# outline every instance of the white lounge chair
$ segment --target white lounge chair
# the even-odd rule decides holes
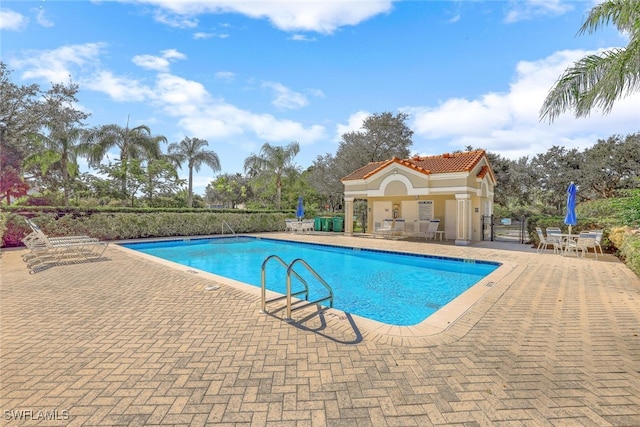
[[[36,224],[25,218],[27,224],[34,230],[22,240],[25,245],[31,252],[22,258],[26,261],[30,272],[34,272],[34,268],[46,264],[57,263],[77,259],[82,259],[87,260],[101,258],[109,243],[84,235],[57,237],[49,238]]]
[[[436,238],[440,222],[440,219],[436,218],[434,218],[429,221],[427,229],[425,233],[425,239],[430,239],[435,240]]]

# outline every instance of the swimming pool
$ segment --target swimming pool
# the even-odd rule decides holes
[[[127,248],[258,287],[261,287],[261,265],[269,255],[279,255],[287,264],[298,258],[302,258],[334,289],[334,308],[391,325],[402,326],[416,325],[422,321],[499,267],[500,263],[494,262],[404,253],[372,249],[348,248],[337,246],[242,236],[121,244]],[[286,293],[286,270],[276,262],[267,264],[266,271],[266,284],[268,289],[282,294]],[[309,283],[310,291],[309,300],[317,300],[328,293],[307,270],[295,268],[297,272]],[[291,281],[294,292],[296,282]]]

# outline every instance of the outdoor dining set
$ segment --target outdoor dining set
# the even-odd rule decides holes
[[[537,249],[538,253],[552,246],[554,252],[563,255],[573,253],[577,256],[584,257],[592,248],[596,259],[598,256],[598,250],[603,256],[603,250],[601,244],[603,234],[603,230],[582,231],[579,234],[565,233],[559,228],[550,227],[546,228],[546,237],[540,227],[536,227],[536,231],[538,236],[539,242]]]
[[[568,226],[568,233],[563,233],[559,227],[547,227],[545,235],[540,227],[536,227],[536,231],[539,241],[537,249],[538,253],[552,246],[554,252],[563,255],[573,253],[577,256],[584,257],[592,248],[596,260],[599,252],[604,255],[601,243],[604,230],[600,229],[588,231],[583,231],[578,234],[571,234],[572,226],[576,225],[577,219],[575,211],[577,186],[572,181],[567,190],[567,212],[563,222]]]

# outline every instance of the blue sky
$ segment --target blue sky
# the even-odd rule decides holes
[[[206,139],[219,157],[223,172],[242,172],[244,158],[259,151],[262,144],[285,145],[297,140],[302,148],[295,162],[302,168],[309,167],[318,155],[335,154],[343,132],[359,129],[366,115],[388,111],[409,113],[415,154],[437,154],[476,146],[512,159],[542,153],[554,145],[582,150],[614,134],[625,135],[640,131],[640,93],[619,101],[607,117],[596,111],[589,118],[577,119],[567,113],[551,124],[538,121],[538,111],[549,89],[567,66],[586,54],[609,48],[626,46],[628,38],[610,26],[592,35],[576,35],[594,1],[534,0],[500,1],[368,1],[364,0],[284,1],[200,1],[140,0],[118,1],[2,1],[0,16],[0,56],[11,71],[14,84],[38,83],[45,90],[54,82],[72,82],[80,84],[78,107],[91,114],[86,124],[148,125],[154,134],[165,135],[170,142],[177,142],[186,136]],[[204,166],[195,177],[194,191],[201,194],[215,174]]]

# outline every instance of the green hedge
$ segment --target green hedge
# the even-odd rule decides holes
[[[32,231],[24,220],[25,216],[32,218],[48,236],[87,235],[103,240],[117,240],[150,237],[193,236],[219,234],[231,234],[230,228],[236,233],[246,233],[280,231],[284,230],[285,218],[291,215],[284,212],[213,211],[177,210],[168,211],[152,210],[132,211],[108,210],[102,211],[39,209],[26,211],[23,209],[15,212],[2,212],[6,219],[6,230],[2,238],[2,247],[21,246],[21,240]],[[0,218],[0,231],[3,225]]]

